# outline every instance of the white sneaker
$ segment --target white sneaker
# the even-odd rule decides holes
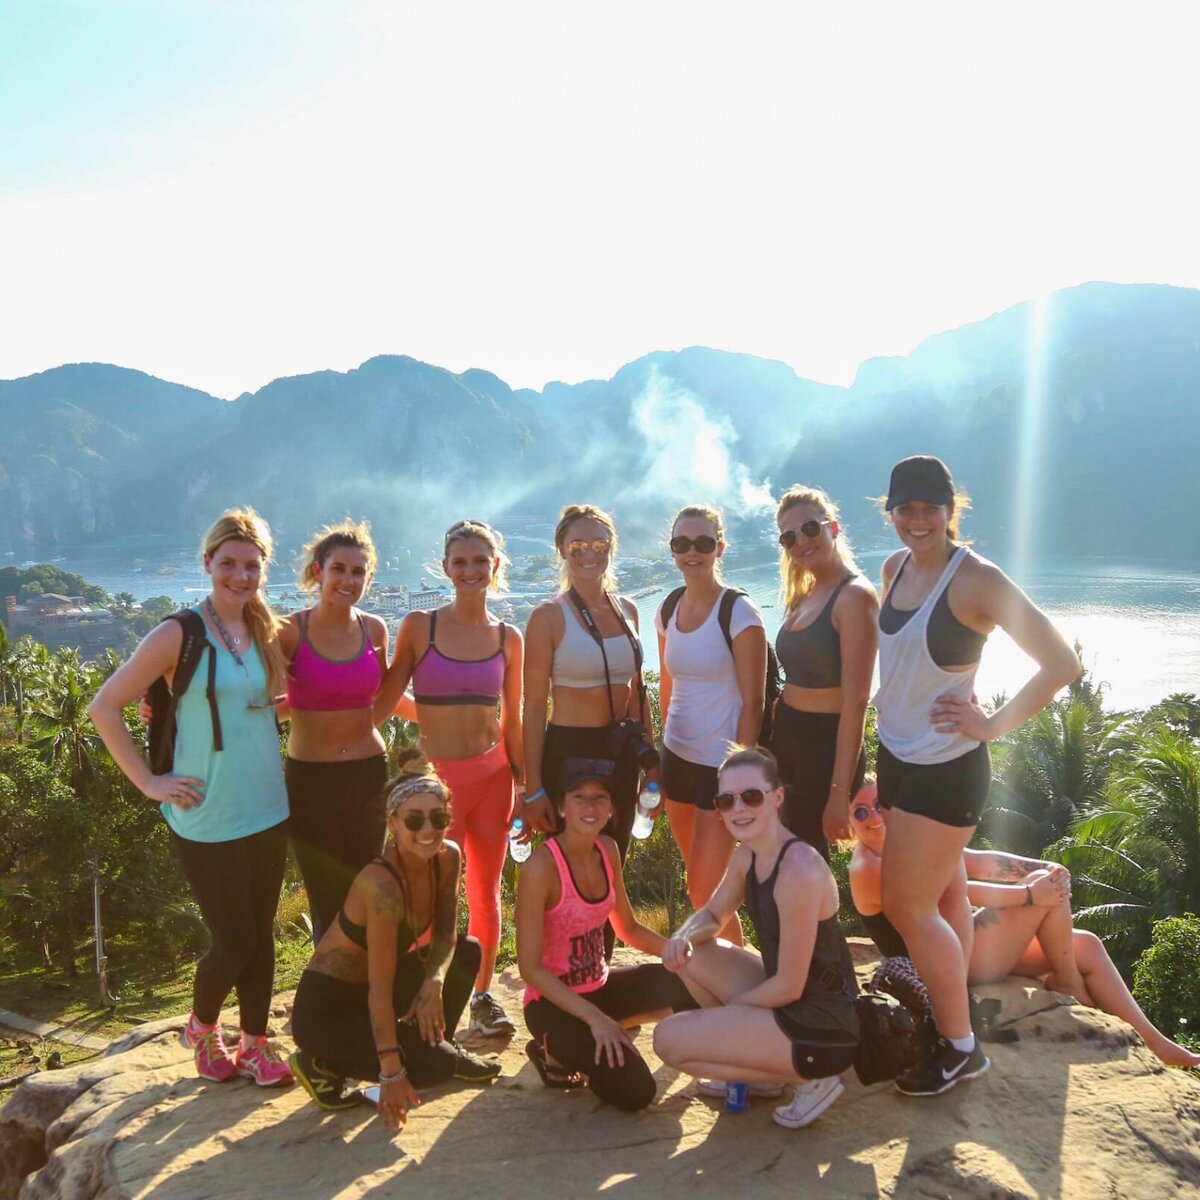
[[[696,1084],[698,1093],[714,1097],[725,1098],[727,1086],[726,1081],[714,1079],[697,1079]],[[775,1098],[782,1095],[784,1089],[783,1084],[757,1083],[747,1085],[748,1096],[763,1098]]]
[[[832,1076],[797,1085],[791,1104],[774,1108],[773,1120],[781,1126],[794,1129],[806,1127],[812,1123],[837,1100],[844,1090],[845,1085],[840,1076]]]

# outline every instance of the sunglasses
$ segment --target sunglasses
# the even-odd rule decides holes
[[[682,535],[678,535],[671,538],[669,544],[671,551],[675,554],[685,554],[693,549],[700,554],[709,554],[715,551],[718,544],[717,539],[709,535],[702,535],[693,539]]]
[[[714,807],[719,812],[727,812],[732,810],[739,797],[747,808],[757,808],[763,805],[767,792],[759,788],[750,788],[739,792],[727,792],[719,793],[714,796]]]
[[[406,829],[415,833],[420,831],[425,827],[427,817],[430,825],[435,831],[441,831],[447,828],[450,822],[450,815],[446,809],[440,808],[426,813],[414,811],[405,813],[403,817],[403,823]]]
[[[784,530],[779,534],[778,541],[784,548],[789,549],[797,542],[800,532],[807,538],[813,539],[819,536],[823,527],[831,525],[831,520],[821,520],[811,519],[802,523],[798,531],[793,529]]]
[[[859,822],[865,822],[871,817],[872,813],[881,814],[883,810],[880,802],[876,800],[875,804],[870,806],[863,804],[856,806],[852,811],[852,815],[855,820]]]
[[[573,540],[567,543],[566,552],[570,557],[579,558],[584,556],[590,551],[598,557],[608,555],[611,545],[611,540],[602,538],[597,538],[590,540]]]

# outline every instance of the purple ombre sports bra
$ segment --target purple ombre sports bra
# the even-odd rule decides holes
[[[289,707],[296,711],[343,711],[371,708],[383,677],[376,648],[371,641],[363,617],[359,615],[363,643],[361,651],[350,660],[331,660],[320,654],[311,643],[308,636],[308,611],[298,614],[301,638],[288,669],[287,699]]]
[[[413,698],[417,704],[442,705],[477,704],[495,706],[501,700],[506,666],[505,653],[506,624],[499,624],[499,649],[488,658],[477,660],[462,660],[448,657],[435,646],[436,611],[430,613],[429,646],[412,670]]]

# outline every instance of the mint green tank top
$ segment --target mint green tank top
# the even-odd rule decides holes
[[[268,694],[266,672],[253,642],[242,658],[242,667],[224,645],[216,645],[210,635],[209,644],[216,652],[215,687],[224,748],[220,753],[213,749],[212,720],[206,693],[209,650],[205,650],[196,671],[177,708],[177,728],[173,772],[204,780],[204,800],[196,809],[184,810],[168,803],[160,806],[171,830],[185,839],[201,842],[223,842],[257,833],[283,822],[289,814],[282,769],[279,740],[273,708],[247,709],[248,702],[264,703]]]

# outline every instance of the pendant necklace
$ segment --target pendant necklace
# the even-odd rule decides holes
[[[227,648],[236,661],[241,665],[242,661],[240,652],[241,638],[232,636],[226,628],[209,596],[205,601],[205,606],[225,644]]]

